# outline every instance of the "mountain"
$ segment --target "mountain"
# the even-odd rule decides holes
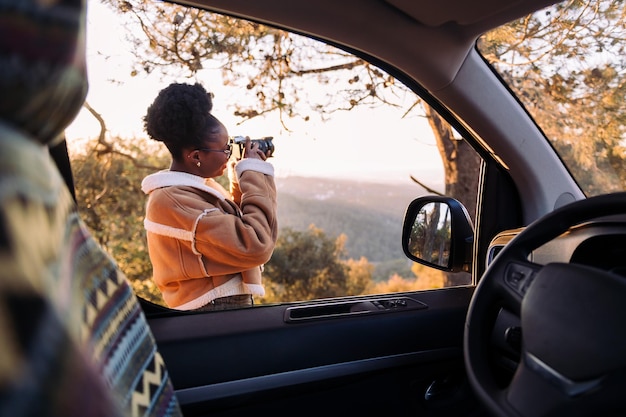
[[[336,237],[343,233],[347,236],[346,250],[349,258],[358,259],[363,256],[376,265],[381,265],[387,263],[398,264],[404,267],[408,264],[401,247],[401,237],[404,212],[411,201],[423,193],[423,189],[416,184],[402,185],[320,178],[297,177],[276,178],[278,197],[278,214],[279,228],[288,227],[297,230],[306,230],[311,224],[323,230],[329,237]]]

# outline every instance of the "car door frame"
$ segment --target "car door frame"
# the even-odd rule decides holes
[[[270,411],[275,415],[289,415],[305,404],[311,415],[322,412],[331,403],[347,412],[409,412],[427,416],[442,413],[472,415],[481,411],[467,383],[463,361],[462,344],[466,313],[474,288],[474,284],[433,290],[264,305],[244,309],[198,313],[178,312],[142,300],[144,311],[168,370],[185,415],[243,415],[251,412]],[[482,164],[477,224],[482,225],[474,245],[473,276],[480,276],[485,267],[486,248],[493,235],[500,230],[517,226],[520,221],[518,199],[510,176],[493,161],[488,159]],[[391,300],[396,307],[379,310],[370,307]]]

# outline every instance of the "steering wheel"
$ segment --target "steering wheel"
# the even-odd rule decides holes
[[[464,338],[464,357],[470,383],[489,411],[498,416],[538,417],[551,416],[626,415],[626,278],[608,271],[573,263],[551,263],[544,266],[528,261],[533,250],[566,232],[572,227],[598,217],[626,213],[626,193],[616,193],[589,198],[563,206],[531,224],[507,244],[495,258],[478,283],[468,310]],[[520,358],[512,379],[503,383],[492,363],[492,334],[497,315],[504,309],[518,318],[521,327],[508,329],[519,336],[521,331]]]

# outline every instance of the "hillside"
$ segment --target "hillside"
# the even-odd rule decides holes
[[[395,269],[405,275],[408,263],[401,247],[401,231],[404,212],[409,203],[423,190],[417,185],[395,185],[359,182],[355,181],[297,177],[276,178],[278,193],[278,211],[279,227],[290,227],[297,230],[305,230],[312,224],[325,231],[328,236],[337,237],[342,233],[347,236],[346,248],[349,258],[359,259],[362,255],[382,269]]]

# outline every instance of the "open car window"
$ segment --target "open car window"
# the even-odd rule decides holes
[[[148,139],[141,122],[147,108],[159,90],[172,82],[202,83],[213,95],[213,113],[225,124],[231,136],[272,137],[275,150],[269,161],[274,165],[278,197],[279,238],[273,256],[264,269],[265,297],[255,297],[255,304],[263,304],[434,289],[471,284],[470,272],[447,273],[410,262],[402,252],[401,239],[403,214],[412,199],[427,194],[454,195],[474,216],[481,159],[465,140],[395,74],[388,73],[366,59],[313,39],[243,20],[161,2],[129,1],[118,7],[96,1],[89,5],[88,46],[90,89],[86,106],[67,132],[76,184],[78,205],[85,222],[131,280],[138,295],[157,304],[165,304],[152,278],[143,222],[146,198],[140,189],[143,176],[169,167],[170,157],[163,145]],[[226,175],[217,179],[227,186]]]

